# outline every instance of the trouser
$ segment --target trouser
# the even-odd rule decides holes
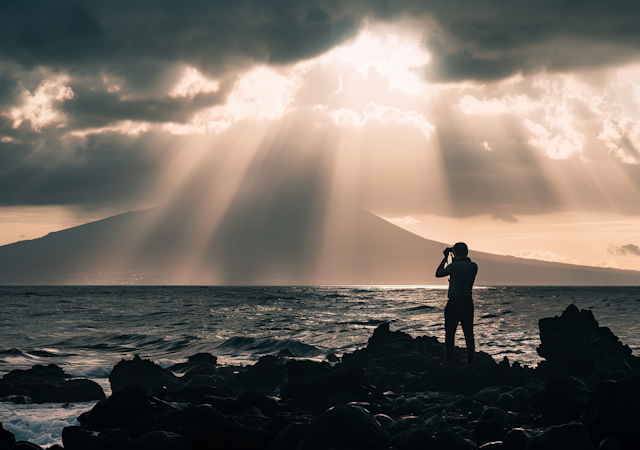
[[[445,343],[444,364],[453,363],[454,340],[458,324],[460,322],[465,337],[467,354],[467,364],[473,364],[475,353],[475,345],[473,331],[473,316],[474,314],[472,296],[456,296],[449,299],[445,308]]]

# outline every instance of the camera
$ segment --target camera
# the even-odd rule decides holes
[[[450,253],[453,253],[453,248],[451,247],[447,247],[445,250]]]

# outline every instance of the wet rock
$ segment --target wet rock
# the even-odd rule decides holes
[[[99,432],[86,429],[75,426],[72,426],[63,428],[62,435],[63,445],[65,450],[93,450],[97,449],[104,450],[121,450],[128,447],[130,440],[124,430],[118,429],[109,429]]]
[[[263,426],[255,420],[251,412],[246,412],[244,414],[229,416],[223,414],[210,405],[189,406],[181,410],[171,411],[167,410],[152,417],[151,431],[168,431],[179,434],[184,438],[188,448],[214,448],[218,450],[253,450],[267,447],[268,443],[276,437],[277,433],[265,430]]]
[[[317,414],[335,405],[344,405],[351,402],[374,400],[372,393],[372,388],[365,379],[363,370],[357,367],[348,367],[334,370],[323,375],[311,376],[284,384],[280,390],[282,398],[291,400],[299,407]]]
[[[434,440],[434,435],[427,428],[417,428],[407,431],[406,433],[395,438],[391,441],[399,448],[402,448],[408,450],[428,450],[432,441]]]
[[[538,354],[547,361],[546,368],[549,376],[569,374],[579,377],[600,380],[628,376],[640,370],[640,358],[633,356],[630,348],[624,344],[606,327],[600,327],[590,310],[580,310],[573,304],[568,306],[561,316],[540,319],[539,324],[541,343],[537,350]]]
[[[0,450],[13,450],[15,447],[15,436],[9,431],[4,429],[0,421]]]
[[[390,426],[394,421],[391,417],[387,415],[382,413],[379,413],[374,415],[374,417],[379,424],[384,427]]]
[[[163,398],[169,401],[179,403],[187,403],[198,404],[211,403],[210,398],[218,398],[227,399],[230,401],[235,398],[233,391],[230,389],[225,387],[211,386],[206,385],[204,386],[191,386],[170,392]]]
[[[253,365],[240,372],[237,376],[238,381],[242,388],[263,391],[271,391],[275,389],[285,381],[287,370],[281,359],[275,356],[269,355],[260,357],[258,361]]]
[[[308,426],[309,425],[294,422],[283,427],[277,436],[270,444],[270,450],[295,450],[297,449]]]
[[[187,358],[187,362],[176,364],[169,368],[170,372],[181,373],[182,375],[179,380],[181,384],[200,385],[216,385],[216,379],[217,357],[208,353],[198,353]]]
[[[287,380],[291,382],[303,379],[308,377],[324,375],[331,371],[332,367],[326,362],[319,362],[307,360],[290,360],[286,362]]]
[[[518,408],[517,404],[514,398],[511,394],[507,393],[501,393],[497,400],[497,406],[501,408],[506,411],[516,411]]]
[[[266,416],[271,416],[285,409],[272,397],[267,396],[257,391],[244,391],[236,398],[223,398],[212,396],[205,397],[199,404],[208,403],[221,412],[226,415],[244,412],[252,408],[257,408],[260,412]]]
[[[442,433],[438,436],[431,442],[429,446],[429,450],[470,450],[478,447],[474,443],[464,439],[452,432],[447,432]]]
[[[418,415],[423,412],[424,407],[423,402],[418,398],[414,397],[408,398],[400,397],[395,399],[393,403],[393,416],[412,415]]]
[[[603,440],[597,448],[599,450],[623,450],[621,446],[619,444],[616,438],[605,438],[607,439]]]
[[[128,386],[137,385],[142,387],[148,392],[163,386],[170,390],[174,390],[184,387],[184,383],[175,375],[171,371],[162,368],[149,360],[142,359],[137,355],[131,360],[122,360],[116,364],[109,377],[112,392],[115,393],[123,389]]]
[[[26,441],[17,441],[15,446],[15,450],[43,450],[41,449],[43,448],[36,444]]]
[[[485,405],[491,405],[495,406],[498,402],[499,396],[512,390],[513,390],[513,386],[489,386],[482,389],[473,395],[473,399]]]
[[[584,412],[591,395],[585,384],[579,379],[569,376],[561,376],[550,379],[547,383],[546,387],[531,397],[529,401],[533,408],[534,412],[537,416],[535,425],[544,427],[566,423],[579,419]]]
[[[476,442],[480,444],[492,441],[501,441],[503,436],[503,430],[507,423],[508,415],[504,410],[494,407],[489,407],[484,410],[474,428],[474,432],[476,437]]]
[[[356,365],[360,367],[366,367],[372,359],[381,358],[389,356],[400,355],[406,354],[410,351],[415,349],[416,345],[413,338],[406,333],[399,331],[391,331],[389,326],[390,324],[385,322],[379,325],[375,330],[372,336],[370,337],[366,346],[351,353],[344,354],[342,360],[343,364],[348,365]]]
[[[630,379],[604,382],[596,387],[584,413],[581,419],[586,426],[593,441],[598,444],[608,438],[614,438],[623,450],[640,449],[640,399],[640,375]]]
[[[470,397],[464,397],[458,401],[454,404],[455,410],[459,411],[464,414],[468,415],[469,414],[475,419],[479,418],[484,410],[484,406],[479,402]]]
[[[130,445],[130,450],[186,450],[186,443],[183,437],[178,434],[162,431],[154,431],[145,434],[140,438],[132,442]]]
[[[538,436],[532,437],[527,445],[527,450],[596,450],[583,424],[577,421],[567,424],[555,426],[551,426]]]
[[[130,385],[116,392],[106,400],[102,400],[95,405],[91,410],[81,415],[78,420],[83,427],[90,427],[95,430],[100,431],[111,429],[122,429],[125,434],[132,438],[139,438],[149,430],[145,424],[145,419],[151,415],[152,406],[146,391],[141,386],[135,385]]]
[[[359,408],[343,405],[339,405],[323,413],[309,425],[298,450],[321,450],[340,449],[363,450],[387,450],[391,441],[386,430],[380,426],[372,416]]]
[[[91,401],[106,398],[102,388],[95,382],[85,379],[72,379],[58,366],[51,364],[46,366],[36,365],[26,370],[13,370],[0,379],[0,397],[30,398],[33,403],[44,403],[51,402],[58,403]]]
[[[505,435],[502,441],[502,450],[526,450],[528,442],[530,438],[529,434],[522,428],[513,428]]]

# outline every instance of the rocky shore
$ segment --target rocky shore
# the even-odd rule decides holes
[[[0,398],[18,403],[100,401],[77,419],[81,426],[66,427],[61,434],[64,450],[162,450],[205,449],[236,450],[464,450],[473,448],[516,450],[635,450],[640,449],[640,359],[606,327],[601,328],[591,312],[569,305],[561,316],[541,319],[539,355],[544,359],[535,369],[504,359],[498,363],[487,353],[477,352],[474,366],[465,366],[465,350],[456,348],[455,365],[441,366],[443,346],[434,336],[413,337],[381,323],[364,348],[341,356],[329,355],[321,362],[295,358],[287,351],[263,357],[252,366],[219,366],[214,355],[195,354],[187,362],[165,369],[138,357],[117,363],[109,378],[113,394],[106,399],[101,387],[89,380],[70,379],[59,367],[53,365],[8,373],[0,381]],[[0,450],[37,449],[35,444],[15,441],[14,436],[0,426]]]

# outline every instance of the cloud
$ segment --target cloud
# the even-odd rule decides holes
[[[466,95],[462,97],[457,107],[466,114],[472,114],[488,116],[507,114],[525,114],[544,106],[523,94],[513,96],[504,96],[500,98],[486,99],[482,101],[471,95]]]
[[[492,220],[500,220],[509,223],[518,223],[519,221],[516,217],[508,214],[500,213],[496,213],[498,214],[492,214],[491,219]]]
[[[610,245],[607,252],[615,255],[630,256],[628,255],[636,256],[640,256],[640,246],[633,244],[628,244],[620,246]]]
[[[520,258],[540,260],[544,261],[557,262],[567,262],[567,257],[555,253],[550,251],[538,250],[532,251],[520,251],[513,253],[513,256]]]
[[[517,73],[530,74],[540,73],[565,72],[575,69],[602,67],[627,63],[637,58],[640,32],[634,25],[640,16],[640,8],[637,4],[621,1],[608,4],[593,2],[579,2],[570,4],[548,0],[540,2],[501,2],[479,1],[472,4],[459,0],[422,3],[422,7],[415,7],[430,19],[430,27],[426,31],[425,44],[434,56],[433,62],[425,67],[425,75],[429,80],[446,82],[465,80],[487,81],[507,78]]]
[[[414,127],[424,134],[426,139],[430,139],[435,131],[435,126],[430,123],[421,115],[413,111],[402,111],[398,108],[385,106],[380,106],[373,102],[371,102],[366,105],[361,117],[357,112],[347,109],[341,109],[328,112],[335,124],[339,126],[347,126],[361,128],[365,126],[372,121],[377,121],[385,123],[392,123]]]
[[[4,3],[0,8],[0,27],[3,31],[0,40],[0,53],[26,66],[57,64],[74,65],[117,65],[125,61],[180,61],[209,73],[219,74],[234,66],[246,66],[248,61],[284,63],[312,57],[353,36],[359,27],[365,11],[348,6],[320,4],[308,1],[265,2],[256,0],[241,0],[234,2],[189,1],[180,3],[159,3],[149,0],[129,2],[115,0],[107,4],[87,1],[75,2],[61,0],[53,3],[42,0]]]
[[[24,121],[28,121],[34,131],[39,132],[45,127],[54,124],[59,125],[64,125],[66,118],[64,114],[60,112],[59,105],[63,102],[74,99],[74,93],[72,89],[66,85],[70,79],[66,76],[55,76],[50,79],[45,80],[37,87],[33,93],[23,88],[21,95],[21,99],[18,104],[1,115],[10,120],[13,128],[18,128]]]

